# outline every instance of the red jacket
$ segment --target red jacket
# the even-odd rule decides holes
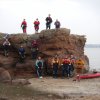
[[[21,25],[21,27],[24,26],[28,27],[27,26],[27,22],[25,21],[23,21]]]
[[[33,40],[31,44],[33,48],[38,48],[38,44],[39,46],[38,42]]]
[[[34,26],[37,26],[41,23],[39,21],[35,21],[34,24]]]
[[[70,60],[68,59],[64,59],[63,64],[70,64]]]

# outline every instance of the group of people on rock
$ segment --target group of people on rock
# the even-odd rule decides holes
[[[33,40],[31,43],[31,50],[30,50],[32,57],[32,59],[36,59],[38,54],[38,48],[39,44],[38,44],[37,40]],[[11,44],[8,37],[4,38],[5,40],[3,43],[4,54],[7,58],[8,56]],[[20,45],[19,49],[18,47],[18,52],[20,60],[20,62],[23,62],[25,57],[25,52],[26,54],[25,49],[23,46],[24,45]]]
[[[51,29],[51,24],[53,21],[50,14],[49,13],[48,18],[47,16],[45,20],[46,22],[46,29]],[[38,19],[38,17],[33,23],[34,25],[35,33],[38,33],[40,22]],[[23,33],[27,33],[26,28],[27,30],[27,23],[25,19],[24,19],[21,24],[21,28],[22,26]],[[56,29],[60,28],[61,24],[60,25],[60,20],[59,22],[57,18],[56,21],[54,23]]]
[[[76,59],[77,58],[73,55],[68,56],[61,58],[59,58],[59,55],[54,55],[54,56],[50,62],[49,62],[52,69],[52,72],[53,78],[57,78],[59,73],[59,68],[63,69],[62,70],[62,78],[66,77],[68,78],[72,77],[74,72],[79,75],[80,73],[84,73],[81,71],[83,71],[84,65],[84,63],[85,65],[84,60],[80,59],[82,58]],[[37,40],[33,40],[31,43],[31,48],[30,52],[32,53],[32,59],[35,59],[36,61],[35,66],[36,72],[39,78],[42,78],[43,73],[42,75],[42,73],[45,65],[44,64],[44,60],[39,56],[38,58],[38,52],[39,42],[38,44]],[[21,45],[18,50],[20,61],[20,62],[24,62],[25,56],[25,50],[23,46]],[[8,56],[8,54],[9,48],[11,44],[8,40],[7,38],[6,38],[3,44],[4,50],[4,55],[7,56]],[[48,70],[48,66],[47,64],[47,68]]]

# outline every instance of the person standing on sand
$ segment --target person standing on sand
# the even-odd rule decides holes
[[[27,24],[27,23],[25,19],[24,18],[21,24],[21,27],[23,31],[23,33],[28,33],[26,32]]]
[[[51,29],[51,27],[52,19],[50,13],[46,19],[45,18],[46,22],[46,29],[49,29],[47,28]]]
[[[55,56],[52,61],[53,74],[53,78],[57,78],[58,77],[58,73],[59,63],[59,58],[56,56]]]
[[[84,65],[85,64],[83,59],[81,58],[78,59],[78,61],[77,59],[75,64],[76,64],[75,70],[76,68],[76,72],[75,79],[72,81],[76,81],[76,80],[80,81],[80,74],[82,74],[83,73]]]
[[[71,73],[70,64],[70,59],[67,57],[66,56],[63,60],[61,66],[62,64],[62,77],[64,77],[66,72],[67,75],[67,78],[69,78],[71,74],[70,71]]]
[[[39,78],[43,78],[42,75],[43,65],[43,61],[41,57],[39,56],[37,60],[36,61],[35,65],[36,67],[36,71]]]
[[[74,55],[70,55],[70,64],[71,72],[71,76],[75,75],[74,74],[74,71],[75,67],[76,57]]]
[[[35,33],[38,33],[39,27],[40,21],[39,23],[38,17],[35,22],[34,20],[34,22],[33,25],[34,23]]]

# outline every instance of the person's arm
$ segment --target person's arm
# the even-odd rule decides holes
[[[25,54],[25,49],[23,49],[23,53]]]
[[[43,60],[41,60],[42,66],[43,69]]]
[[[53,22],[51,16],[50,19],[50,23],[52,23]]]
[[[20,49],[18,49],[18,53],[21,55]]]
[[[35,64],[37,68],[38,66],[38,60],[36,60],[36,64]]]
[[[38,22],[38,26],[40,24],[39,20]]]
[[[21,28],[23,25],[23,21],[21,24]]]
[[[84,62],[83,60],[82,63],[83,67],[85,63]]]
[[[61,26],[61,23],[59,21],[59,26]]]
[[[47,21],[48,21],[48,17],[44,20]]]
[[[5,41],[3,44],[3,47],[6,43]]]
[[[9,47],[11,44],[8,40]]]

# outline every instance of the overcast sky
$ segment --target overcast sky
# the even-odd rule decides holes
[[[71,33],[74,34],[82,35],[86,35],[87,41],[87,43],[100,44],[99,33],[100,35],[100,0],[0,0],[0,32],[7,33],[22,33],[22,31],[20,27],[21,23],[24,18],[26,19],[28,25],[27,29],[27,33],[32,34],[34,33],[34,27],[33,23],[36,18],[38,18],[40,22],[40,31],[44,29],[45,29],[45,18],[49,15],[47,14],[51,14],[52,20],[53,18],[52,28],[54,28],[54,23],[57,18],[61,23],[61,27],[67,28],[71,29]]]

